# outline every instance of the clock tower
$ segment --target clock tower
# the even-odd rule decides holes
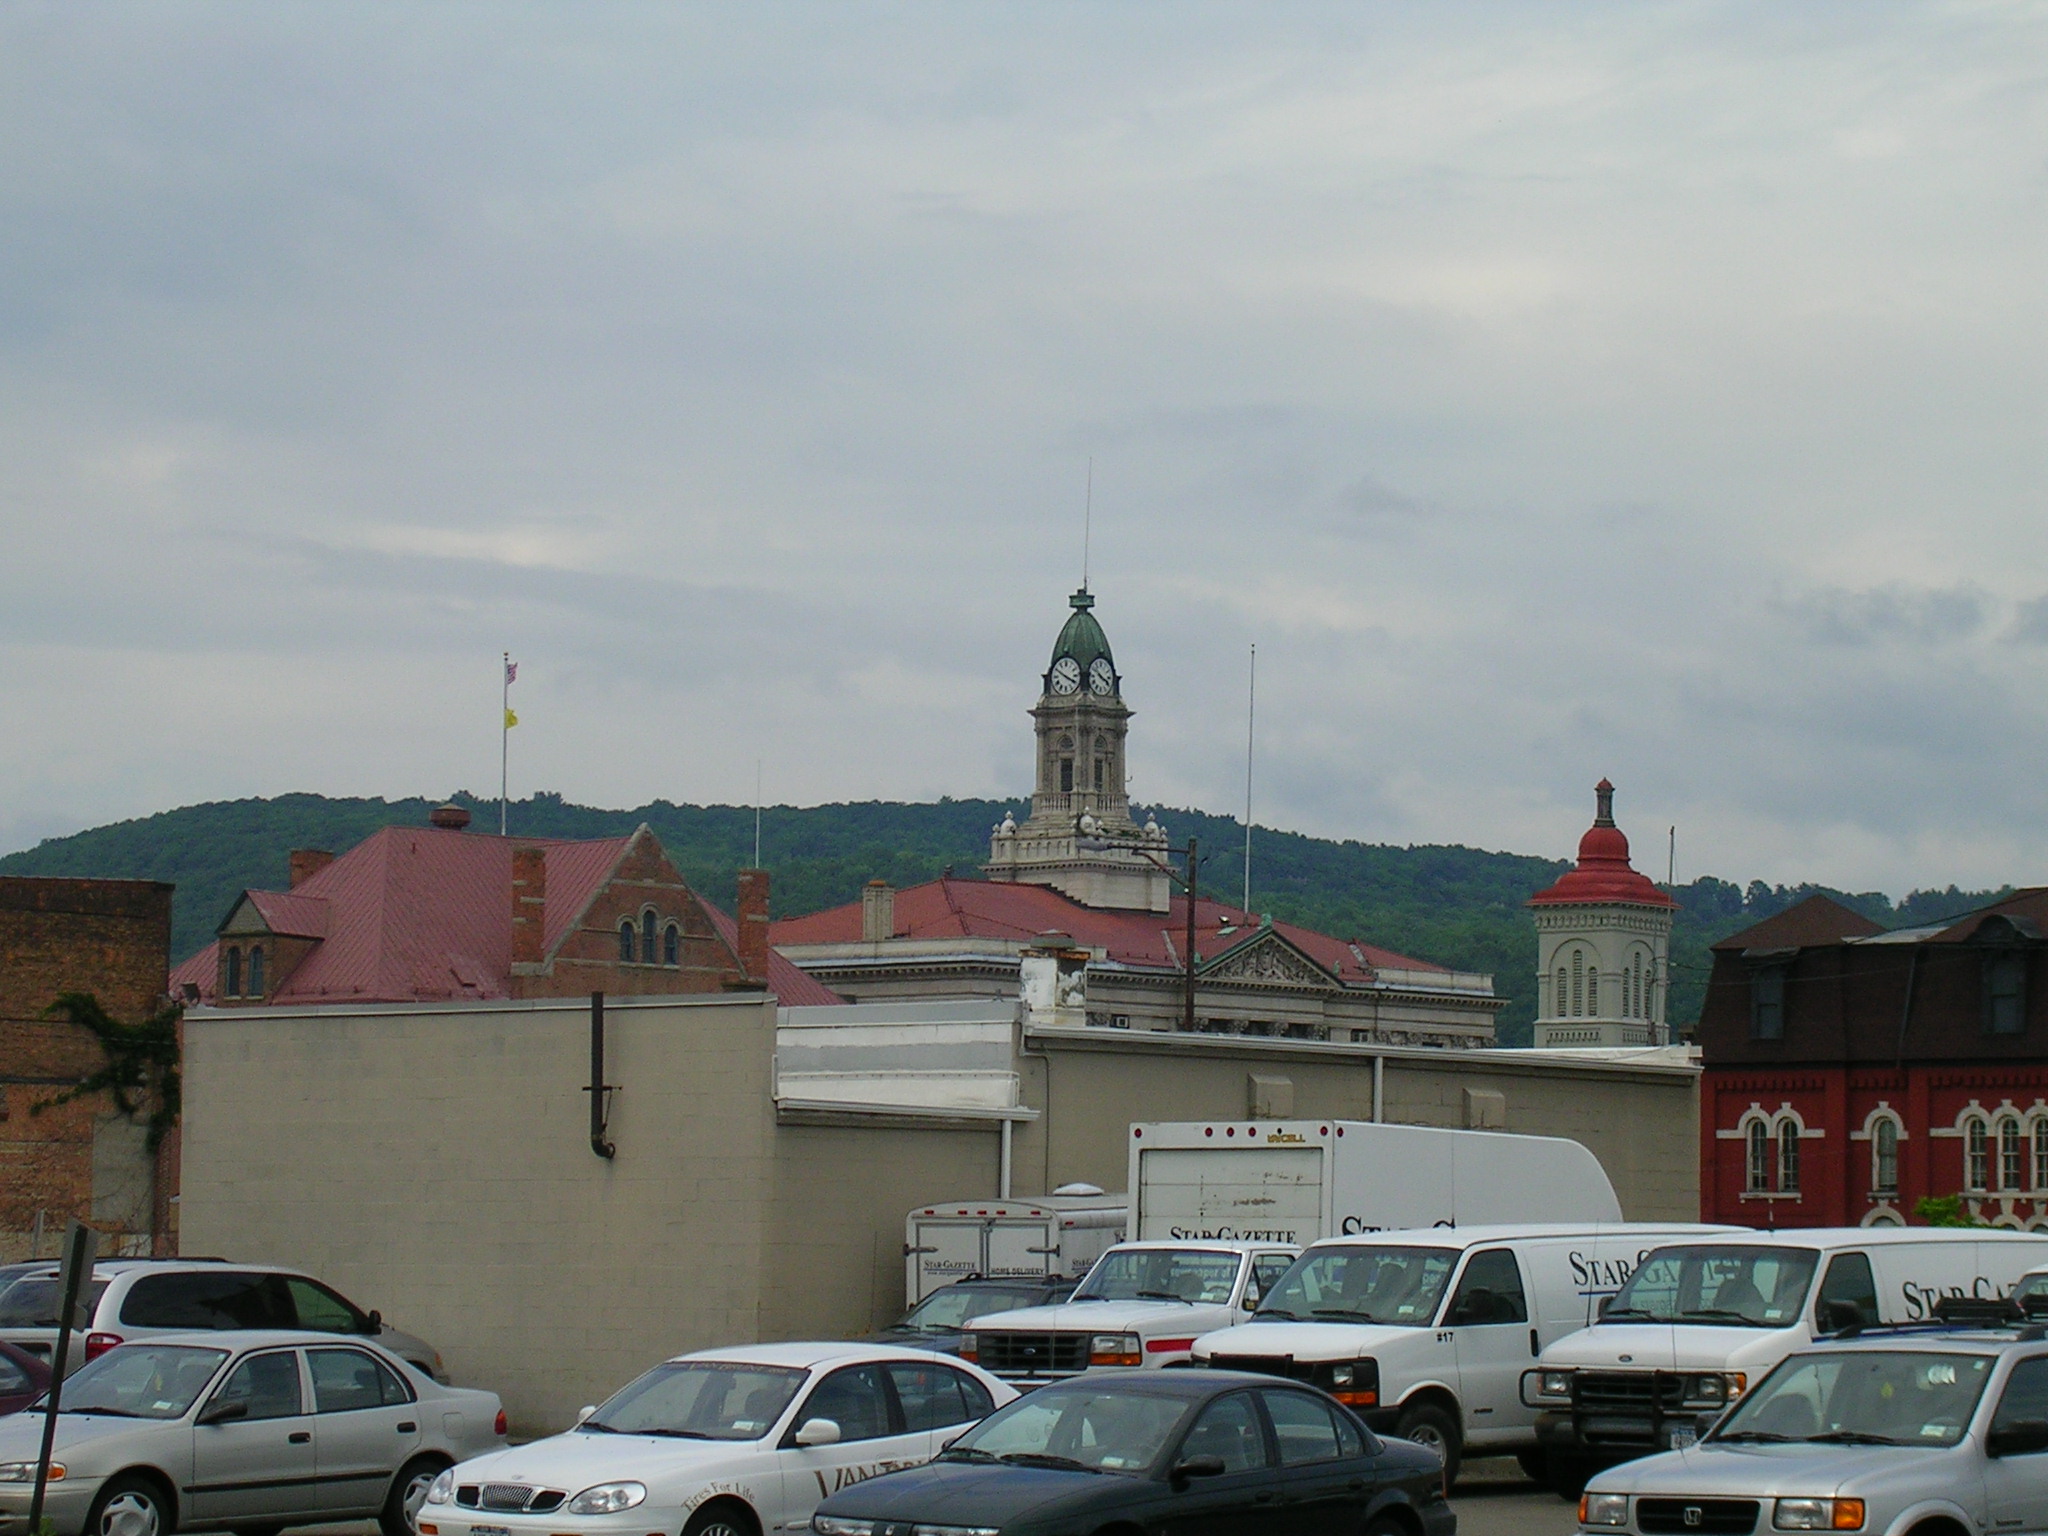
[[[1125,746],[1131,711],[1121,696],[1121,683],[1105,633],[1092,612],[1094,600],[1084,587],[1070,598],[1071,613],[1054,644],[1037,705],[1032,709],[1037,739],[1036,785],[1029,817],[1021,826],[1009,817],[995,830],[985,874],[992,880],[1049,885],[1087,906],[1166,912],[1172,884],[1160,864],[1166,858],[1166,834],[1152,821],[1141,829],[1130,818],[1126,788]]]

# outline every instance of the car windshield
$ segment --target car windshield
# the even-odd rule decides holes
[[[170,1420],[185,1415],[228,1357],[228,1351],[204,1347],[131,1343],[110,1351],[87,1363],[64,1383],[61,1412]]]
[[[957,1439],[944,1455],[946,1460],[1001,1460],[1025,1464],[1076,1466],[1085,1470],[1140,1474],[1155,1464],[1189,1406],[1186,1399],[1142,1393],[1095,1381],[1046,1385],[1003,1408]]]
[[[1713,1431],[1714,1440],[1769,1443],[1788,1441],[1882,1445],[1953,1446],[1961,1438],[1990,1374],[1991,1357],[1956,1353],[1833,1350],[1787,1358]]]
[[[1227,1305],[1242,1261],[1240,1254],[1192,1249],[1150,1248],[1113,1250],[1103,1255],[1073,1295],[1073,1301],[1150,1299]]]
[[[897,1327],[919,1331],[935,1331],[957,1329],[970,1319],[993,1313],[1024,1308],[1036,1304],[1040,1293],[1034,1290],[1013,1290],[976,1286],[949,1286],[929,1295],[899,1321]]]
[[[723,1361],[676,1361],[657,1366],[606,1400],[579,1428],[590,1433],[608,1432],[737,1441],[759,1439],[771,1430],[806,1377],[802,1369]]]
[[[1773,1328],[1788,1326],[1798,1319],[1819,1257],[1814,1249],[1727,1245],[1689,1245],[1658,1250],[1645,1259],[1601,1316],[1604,1322],[1687,1322]]]
[[[37,1275],[18,1279],[0,1294],[0,1327],[17,1328],[56,1328],[62,1300],[61,1285],[57,1276]],[[80,1302],[89,1316],[110,1283],[104,1279],[93,1279],[82,1286]]]
[[[1261,1317],[1311,1321],[1353,1321],[1396,1326],[1426,1326],[1433,1321],[1445,1286],[1458,1257],[1457,1250],[1414,1246],[1380,1245],[1347,1245],[1313,1250],[1299,1259],[1266,1296],[1258,1312]]]

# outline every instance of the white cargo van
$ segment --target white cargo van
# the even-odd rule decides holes
[[[2048,1264],[2048,1236],[1986,1229],[1830,1228],[1752,1232],[1685,1241],[1650,1253],[1595,1324],[1548,1346],[1522,1383],[1523,1401],[1535,1413],[1550,1480],[1560,1492],[1574,1497],[1589,1473],[1601,1466],[1691,1443],[1700,1413],[1721,1410],[1794,1349],[1843,1326],[1906,1323],[1931,1319],[1941,1298],[2009,1296],[2029,1270]]]
[[[1321,1238],[1369,1231],[1506,1222],[1620,1222],[1622,1211],[1598,1159],[1579,1143],[1558,1138],[1354,1121],[1300,1121],[1139,1123],[1130,1128],[1129,1175],[1136,1240],[1213,1239],[1308,1243]]]
[[[1376,1429],[1436,1447],[1445,1457],[1447,1479],[1455,1479],[1463,1447],[1492,1454],[1516,1453],[1533,1472],[1538,1466],[1536,1411],[1520,1399],[1520,1377],[1548,1343],[1583,1329],[1647,1253],[1676,1240],[1738,1229],[1616,1223],[1608,1224],[1518,1224],[1380,1233],[1326,1239],[1311,1246],[1268,1293],[1251,1321],[1196,1339],[1192,1354],[1195,1365],[1260,1372],[1313,1383],[1350,1405]]]
[[[1210,1241],[1206,1242],[1139,1242],[1116,1245],[1103,1255],[1066,1303],[980,1316],[967,1322],[959,1355],[1022,1387],[1062,1378],[1093,1368],[1159,1368],[1186,1364],[1195,1337],[1238,1321],[1259,1306],[1266,1291],[1290,1269],[1300,1250],[1287,1244]]]
[[[1077,1191],[1021,1200],[980,1199],[936,1202],[911,1209],[905,1222],[906,1304],[912,1307],[939,1288],[969,1277],[993,1279],[1056,1275],[1075,1279],[1086,1273],[1105,1250],[1124,1239],[1128,1223],[1128,1196],[1083,1186]]]

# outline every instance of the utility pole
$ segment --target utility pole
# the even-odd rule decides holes
[[[1196,921],[1198,861],[1197,856],[1197,839],[1191,835],[1187,844],[1185,881],[1187,905],[1183,1031],[1192,1033],[1196,1028]]]

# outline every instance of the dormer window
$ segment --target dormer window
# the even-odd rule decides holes
[[[664,928],[662,936],[662,965],[670,967],[678,966],[679,961],[679,930],[677,924],[671,923]]]
[[[642,938],[640,956],[642,963],[655,964],[657,952],[657,915],[650,909],[642,914]]]
[[[224,995],[231,997],[240,997],[242,993],[242,950],[237,946],[231,946],[226,949],[225,962],[225,976],[223,988]]]
[[[633,921],[629,918],[621,922],[618,932],[618,960],[623,963],[631,963],[635,960],[636,942],[636,927]]]
[[[1778,1040],[1784,1037],[1784,999],[1786,967],[1782,965],[1765,965],[1757,968],[1752,977],[1751,991],[1752,1019],[1751,1038],[1759,1040]]]
[[[1983,1015],[1985,1031],[1990,1034],[2015,1035],[2025,1033],[2025,1015],[2026,954],[2022,950],[1996,950],[1986,954],[1983,961]]]
[[[265,990],[265,954],[261,945],[255,945],[250,949],[248,961],[247,995],[254,998],[262,998]]]

